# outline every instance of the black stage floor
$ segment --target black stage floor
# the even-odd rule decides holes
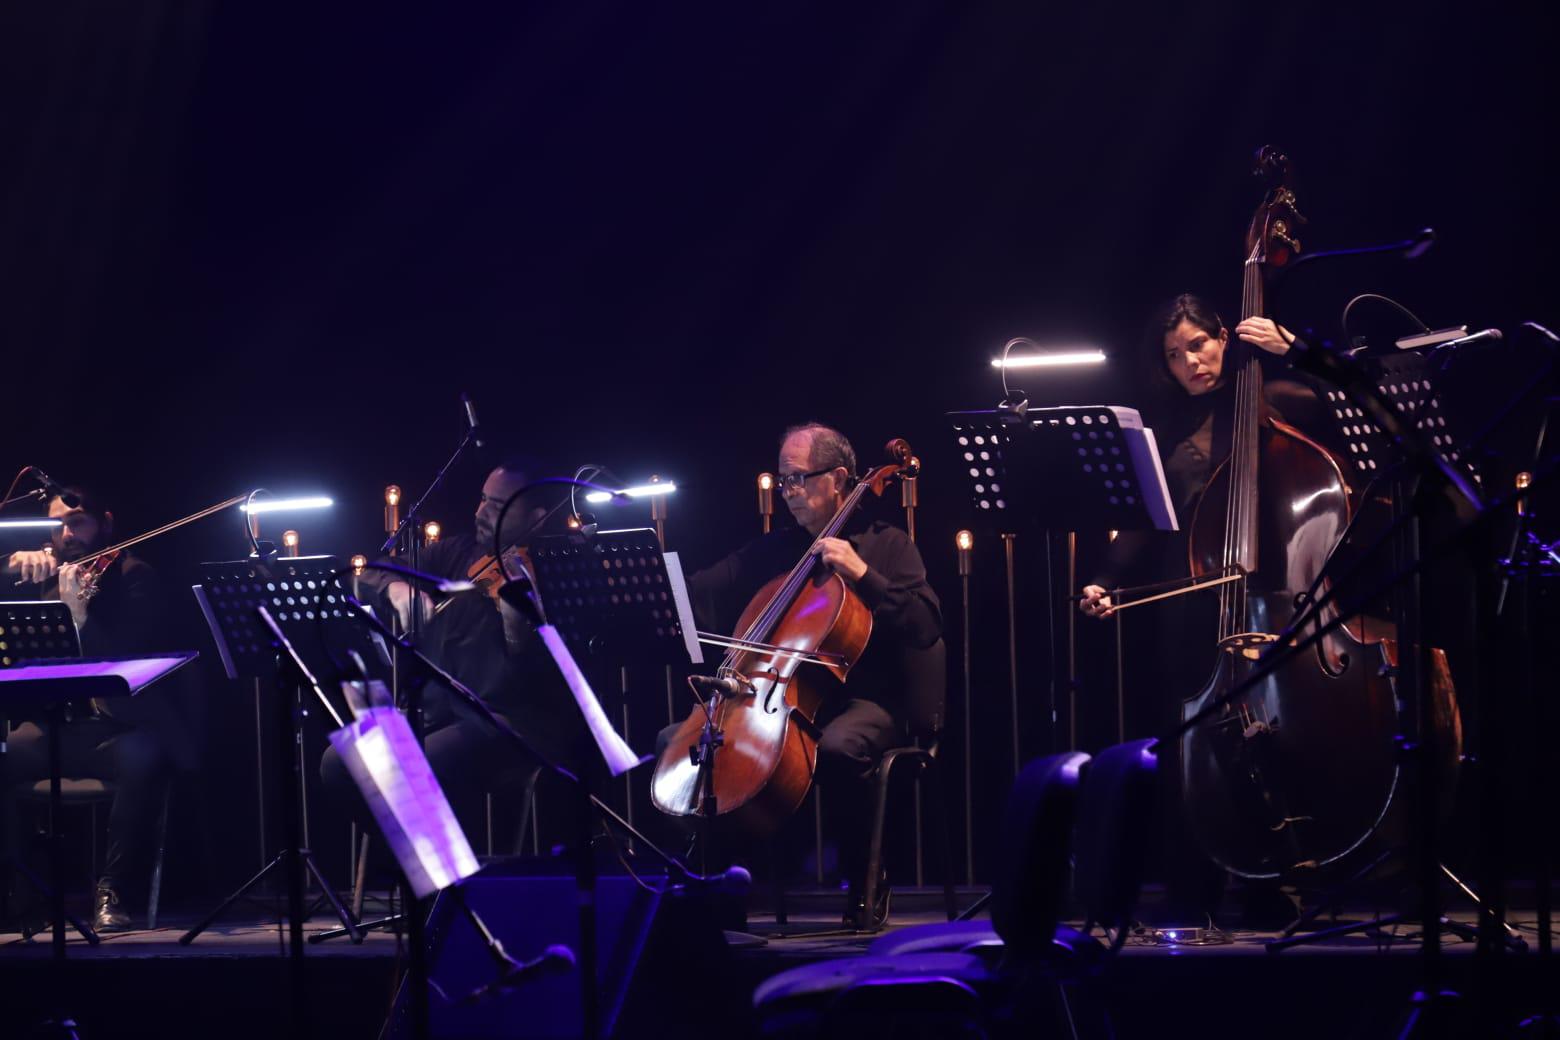
[[[1273,932],[1235,931],[1219,946],[1164,945],[1146,932],[1131,939],[1111,966],[1105,988],[1119,1037],[1203,1036],[1254,1037],[1325,1036],[1330,1040],[1389,1036],[1419,979],[1418,943],[1409,938],[1344,937],[1271,955],[1263,946]],[[218,924],[188,947],[176,941],[194,917],[172,917],[159,930],[117,933],[92,948],[72,932],[63,974],[51,962],[49,937],[0,933],[0,1037],[27,1037],[29,1025],[47,1014],[55,987],[62,985],[84,1040],[130,1037],[278,1037],[288,1035],[283,994],[285,936],[275,920],[256,920],[253,906],[247,920]],[[403,951],[392,934],[378,931],[357,946],[343,940],[308,945],[313,1035],[334,1040],[376,1037],[389,1008]],[[762,945],[733,947],[730,954],[748,988],[779,971],[821,959],[861,955],[874,937],[845,934],[780,936],[772,914],[749,917],[750,931],[771,937]],[[1525,1004],[1541,991],[1538,956],[1529,951],[1504,958],[1497,976],[1512,1020],[1538,1009]],[[1446,984],[1466,994],[1474,990],[1474,944],[1449,936],[1443,946]],[[827,931],[839,918],[803,897],[783,932]],[[928,891],[893,913],[890,930],[943,919]],[[1519,909],[1510,918],[1534,947],[1536,915]],[[729,1022],[711,1035],[740,1036],[752,1031],[751,1023]],[[308,923],[310,934],[335,923],[319,916]],[[1472,925],[1473,913],[1453,908],[1449,917]],[[1551,970],[1547,991],[1560,993],[1560,976]],[[522,942],[510,940],[510,953],[526,957]],[[1482,1029],[1465,1035],[1502,1036]]]

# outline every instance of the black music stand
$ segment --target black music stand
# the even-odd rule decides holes
[[[975,526],[1006,536],[1025,530],[1066,532],[1065,590],[1047,589],[1049,600],[1066,602],[1075,580],[1077,533],[1130,530],[1179,530],[1178,523],[1152,430],[1144,426],[1137,410],[1116,406],[1066,406],[1060,407],[947,412],[958,467],[969,490]],[[1015,768],[1020,764],[1016,626],[1012,593],[1014,582],[1011,552],[1008,557],[1009,579],[1010,690]],[[1067,615],[1067,686],[1070,736],[1065,746],[1077,746],[1076,614],[1069,610]],[[1057,743],[1056,664],[1053,660],[1050,711],[1053,748]],[[1118,715],[1124,710],[1118,695]]]
[[[1480,480],[1472,466],[1463,462],[1453,430],[1449,428],[1434,369],[1422,356],[1412,351],[1395,355],[1363,359],[1361,366],[1372,382],[1405,422],[1421,431],[1433,449],[1441,451],[1453,465],[1467,465],[1476,483]],[[1321,388],[1321,395],[1337,431],[1339,442],[1347,445],[1346,467],[1352,469],[1351,475],[1369,481],[1384,473],[1403,453],[1390,436],[1382,430],[1345,390],[1334,388]]]
[[[549,623],[556,627],[572,649],[596,659],[619,665],[668,665],[703,662],[680,568],[669,570],[666,558],[676,559],[676,553],[664,553],[654,529],[601,530],[589,535],[577,532],[536,538],[528,550],[536,588]]]
[[[46,708],[49,728],[50,790],[51,821],[49,843],[51,885],[45,886],[23,866],[30,880],[51,897],[53,921],[53,956],[57,961],[65,959],[65,915],[62,870],[59,852],[59,820],[61,816],[61,744],[60,727],[63,723],[63,707],[67,702],[132,696],[196,658],[197,652],[192,651],[117,660],[59,660],[21,661],[0,670],[0,701],[7,705],[19,704]],[[58,633],[46,638],[41,629],[52,615],[45,609],[33,621],[22,620],[22,639],[58,639]],[[14,648],[13,637],[17,629],[16,612],[6,610],[7,623],[0,627],[0,640]],[[68,921],[94,946],[99,940],[91,928],[72,917]],[[42,608],[57,607],[69,613],[62,603],[30,604]],[[75,639],[75,626],[70,625],[71,641]]]
[[[78,659],[82,656],[77,629],[67,605],[60,601],[37,601],[0,602],[0,668],[11,668],[23,661],[50,659]],[[50,875],[53,885],[47,884],[24,862],[14,854],[11,844],[9,777],[4,765],[11,723],[10,714],[0,714],[0,842],[5,842],[0,851],[0,900],[7,898],[12,868],[22,875],[52,905],[60,883],[52,857],[56,854],[52,831],[59,818],[60,807],[51,801]],[[89,943],[96,944],[99,940],[94,930],[73,915],[66,919]],[[52,710],[46,709],[47,720],[52,727],[56,721]],[[54,793],[51,782],[51,800]]]
[[[1348,475],[1366,484],[1385,478],[1392,502],[1391,571],[1411,574],[1406,585],[1394,593],[1392,611],[1399,650],[1398,699],[1410,708],[1417,733],[1405,733],[1400,739],[1415,746],[1434,726],[1427,718],[1434,710],[1423,658],[1420,531],[1413,503],[1421,477],[1404,445],[1383,429],[1352,393],[1336,386],[1318,388],[1340,441],[1348,448],[1343,460]],[[1357,360],[1360,372],[1379,393],[1383,407],[1391,407],[1398,421],[1417,432],[1425,451],[1440,454],[1443,468],[1463,470],[1474,485],[1482,483],[1476,468],[1462,457],[1454,427],[1449,427],[1433,366],[1415,350]],[[1406,912],[1299,934],[1402,849],[1398,845],[1383,852],[1290,923],[1266,948],[1271,953],[1356,932],[1373,930],[1408,919]],[[1420,864],[1416,883],[1422,890],[1420,898],[1434,900],[1434,886],[1443,876],[1473,901],[1482,921],[1496,920],[1509,945],[1524,946],[1520,932],[1502,918],[1497,919],[1482,897],[1435,855],[1433,863]],[[1439,918],[1427,927],[1427,935],[1445,929],[1471,941],[1480,933],[1421,908],[1421,915]],[[1306,595],[1310,601],[1326,579],[1334,579],[1331,556]],[[1432,797],[1424,788],[1439,791],[1439,784],[1425,785],[1426,777],[1436,766],[1420,765],[1421,799]],[[1344,547],[1351,530],[1344,530],[1333,553]]]
[[[976,518],[1011,531],[1018,525],[1057,530],[1179,530],[1152,431],[1143,426],[1136,410],[1112,406],[1070,406],[1038,409],[951,412],[947,415]]]
[[[286,846],[267,864],[178,939],[188,945],[275,869],[284,871],[287,883],[291,957],[303,957],[303,872],[312,876],[353,942],[362,942],[362,932],[325,877],[301,837],[303,688],[311,688],[338,728],[343,722],[319,685],[316,676],[334,677],[344,670],[338,663],[351,648],[366,662],[381,659],[352,618],[335,556],[259,559],[201,564],[203,583],[192,588],[209,626],[228,677],[272,680],[278,727],[278,773]]]

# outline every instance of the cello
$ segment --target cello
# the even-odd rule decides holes
[[[811,784],[816,761],[817,717],[834,681],[843,682],[867,646],[873,625],[872,613],[845,581],[822,563],[817,550],[824,539],[838,536],[868,492],[880,496],[892,480],[916,476],[919,464],[906,441],[897,438],[886,445],[889,462],[871,469],[848,493],[835,514],[791,570],[769,581],[753,596],[739,618],[734,638],[717,642],[730,646],[708,688],[715,691],[681,722],[657,762],[651,784],[652,804],[669,815],[721,818],[759,837],[771,833],[800,806]]]
[[[1344,624],[1181,736],[1183,807],[1193,835],[1206,854],[1225,870],[1246,878],[1293,878],[1343,861],[1381,831],[1403,803],[1396,740],[1401,729],[1394,681],[1398,648],[1390,637],[1364,642],[1363,629]],[[1219,586],[1217,658],[1210,680],[1183,707],[1183,719],[1191,719],[1245,678],[1262,652],[1285,631],[1349,522],[1351,493],[1338,462],[1327,450],[1264,410],[1260,364],[1254,347],[1235,339],[1224,370],[1236,365],[1230,456],[1216,468],[1194,507],[1189,547],[1191,574],[1238,573],[1241,580]],[[1269,189],[1249,224],[1241,318],[1263,315],[1267,272],[1286,263],[1300,248],[1291,231],[1298,218],[1285,155],[1264,147],[1256,158]],[[1454,695],[1444,652],[1431,650],[1429,680],[1437,702],[1436,724],[1451,737],[1442,741],[1454,770],[1460,746]],[[1313,622],[1319,628],[1336,616],[1326,607]]]

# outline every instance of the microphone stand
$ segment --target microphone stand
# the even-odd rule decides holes
[[[415,983],[411,987],[411,1015],[414,1037],[423,1040],[430,1035],[427,980],[429,975],[425,937],[425,911],[409,885],[402,884],[402,899],[410,949],[408,970]],[[443,484],[448,474],[477,438],[477,427],[469,423],[466,432],[454,451],[419,498],[404,514],[400,523],[380,547],[380,555],[388,554],[405,536],[411,569],[417,570],[420,566],[415,525],[424,505]],[[413,732],[420,745],[425,737],[421,685],[413,682],[407,688],[404,709]],[[413,644],[418,639],[421,620],[418,595],[410,596],[409,635]]]
[[[601,800],[579,776],[542,754],[531,742],[488,706],[481,697],[409,642],[393,633],[376,615],[350,594],[342,597],[352,613],[453,691],[483,722],[514,745],[524,755],[564,781],[578,794],[578,846],[574,851],[575,880],[580,888],[580,947],[578,959],[581,976],[581,996],[585,1038],[592,1040],[600,1035],[599,979],[597,975],[595,943],[596,930],[594,893],[595,873],[589,810],[595,810],[661,861],[669,871],[685,882],[701,883],[713,880],[690,870],[676,857],[658,848]],[[420,1005],[426,1017],[429,976],[425,950],[420,961],[414,948],[409,999],[414,1013]],[[514,579],[508,584],[523,587],[506,599],[525,610],[534,624],[542,622],[524,579]],[[408,902],[412,925],[408,934],[422,940],[423,928],[415,915],[416,906]],[[327,938],[336,933],[320,933],[315,939]]]

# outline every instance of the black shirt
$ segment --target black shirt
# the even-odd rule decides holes
[[[918,550],[905,532],[884,522],[855,519],[847,524],[842,536],[849,541],[869,568],[853,589],[873,614],[873,630],[860,661],[853,667],[843,691],[847,696],[875,701],[900,718],[916,707],[905,703],[907,657],[914,651],[929,648],[941,638],[942,623],[938,598],[926,581],[925,567]],[[774,530],[689,578],[690,596],[700,628],[731,634],[742,612],[763,584],[792,569],[815,539],[803,529],[795,526]]]
[[[418,648],[476,693],[494,710],[504,716],[545,755],[555,761],[568,761],[583,729],[570,696],[541,640],[528,625],[518,641],[507,640],[499,606],[480,591],[454,595],[433,618],[424,623],[417,637]],[[472,565],[491,549],[478,545],[474,535],[452,535],[420,550],[417,569],[446,578],[466,578]],[[424,708],[429,725],[439,726],[467,713],[454,694],[437,681],[425,685]]]

